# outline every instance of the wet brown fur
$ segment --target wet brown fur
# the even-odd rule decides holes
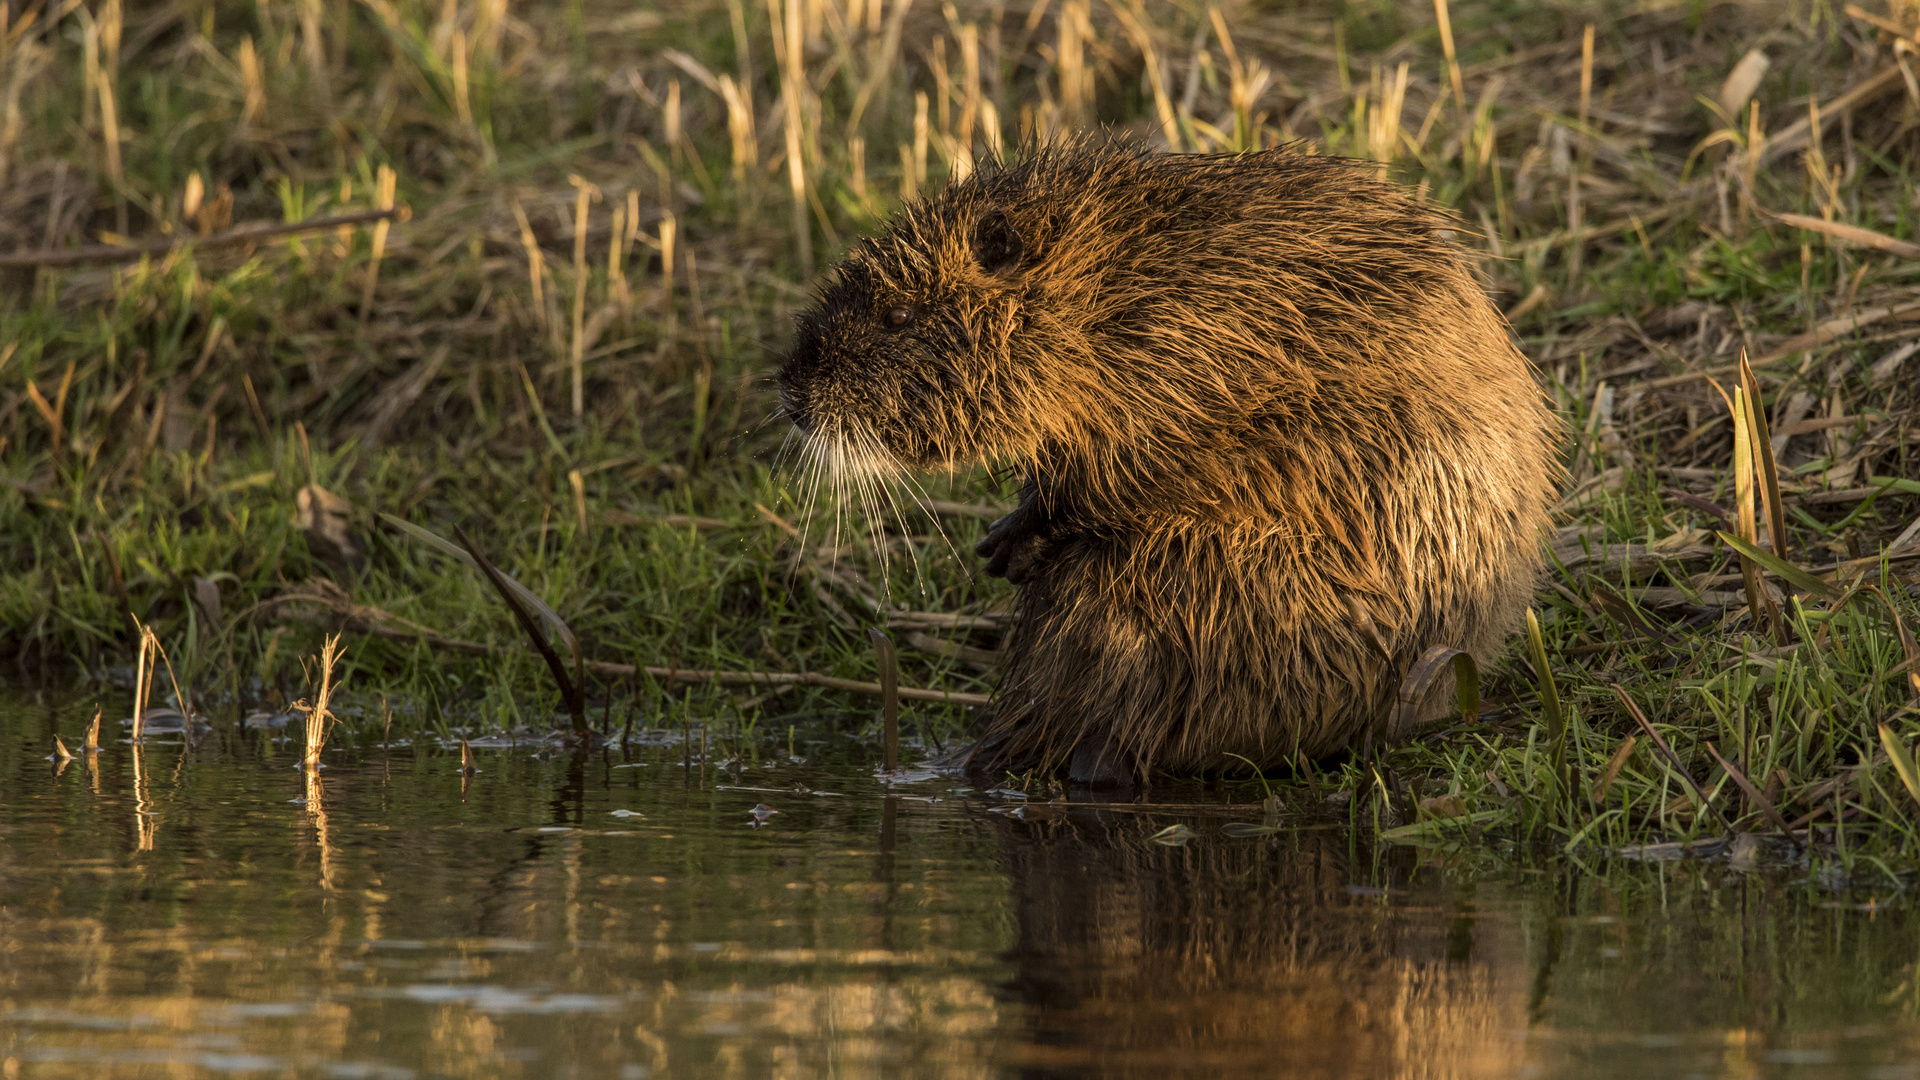
[[[1393,701],[1406,671],[1429,645],[1453,645],[1487,663],[1520,620],[1532,589],[1556,473],[1557,427],[1529,368],[1445,230],[1452,224],[1361,164],[1283,149],[1238,156],[1172,156],[1107,142],[1044,150],[1017,164],[988,167],[900,213],[883,235],[860,243],[805,317],[781,377],[783,401],[821,453],[839,453],[839,467],[876,474],[992,462],[1017,466],[1027,481],[1020,509],[996,527],[982,551],[1022,585],[1007,669],[973,763],[1014,769],[1074,762],[1073,773],[1217,770],[1282,763],[1396,736]],[[1445,713],[1444,687],[1416,710],[1422,719]]]

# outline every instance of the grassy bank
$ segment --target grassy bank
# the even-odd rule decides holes
[[[349,627],[348,694],[409,702],[421,723],[547,727],[553,681],[483,578],[381,522],[387,513],[451,536],[454,526],[555,610],[581,642],[594,721],[712,722],[742,747],[791,724],[871,725],[873,701],[832,687],[683,679],[685,669],[876,679],[868,628],[885,626],[899,644],[904,685],[984,695],[1008,595],[967,553],[1007,492],[987,475],[937,479],[883,521],[809,497],[783,447],[769,379],[812,275],[903,200],[1024,141],[1105,124],[1184,151],[1229,151],[1288,140],[1377,161],[1461,217],[1490,283],[1574,431],[1552,576],[1538,595],[1539,649],[1485,674],[1483,712],[1382,756],[1283,783],[1288,805],[1342,795],[1355,818],[1448,844],[1460,825],[1608,846],[1781,827],[1850,864],[1906,867],[1920,849],[1920,809],[1893,761],[1920,731],[1900,621],[1915,627],[1920,359],[1913,186],[1920,94],[1894,45],[1920,21],[1910,4],[1853,13],[1822,3],[1252,5],[695,0],[641,7],[593,2],[13,3],[0,51],[0,254],[0,294],[0,640],[30,679],[125,667],[139,619],[155,628],[194,688],[223,709],[292,699],[325,627]],[[1826,586],[1745,568],[1720,531],[1760,541]],[[944,743],[965,731],[964,707],[919,701],[907,722]],[[1743,348],[1762,404],[1736,422],[1728,399]],[[86,245],[131,243],[155,249],[116,263]],[[344,221],[265,237],[244,230],[332,218]],[[1757,446],[1777,458],[1777,496],[1754,463]]]

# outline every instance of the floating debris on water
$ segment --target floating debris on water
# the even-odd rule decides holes
[[[1175,824],[1162,829],[1154,834],[1149,838],[1153,843],[1169,846],[1179,846],[1187,844],[1198,835],[1194,830],[1183,824]]]
[[[197,714],[190,718],[175,708],[161,706],[149,709],[143,716],[139,725],[140,737],[190,734],[195,738],[210,731],[212,726]],[[135,727],[135,719],[130,717],[121,721],[121,727],[131,729]]]
[[[1713,858],[1727,851],[1731,841],[1725,837],[1710,837],[1693,840],[1622,846],[1616,853],[1625,858],[1642,861],[1672,861]]]

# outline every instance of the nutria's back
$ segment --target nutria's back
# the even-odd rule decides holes
[[[1002,765],[1117,761],[1130,770],[1230,768],[1235,753],[1264,764],[1337,750],[1365,734],[1388,738],[1392,698],[1405,671],[1428,645],[1453,644],[1487,660],[1522,614],[1555,477],[1555,424],[1525,362],[1445,231],[1449,222],[1357,163],[1283,150],[1229,157],[1168,156],[1109,144],[1045,151],[1018,165],[986,169],[900,214],[885,235],[861,243],[806,317],[780,379],[790,412],[818,445],[856,448],[840,458],[877,471],[993,462],[1018,466],[1029,480],[1022,504],[982,551],[1021,584],[1021,618],[983,750]]]

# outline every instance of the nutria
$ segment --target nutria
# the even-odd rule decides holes
[[[1393,707],[1406,672],[1430,645],[1452,645],[1487,663],[1524,615],[1556,475],[1556,423],[1525,360],[1448,232],[1454,222],[1378,176],[1374,165],[1283,148],[1238,155],[1170,155],[1112,141],[1038,149],[1016,163],[986,165],[932,199],[904,207],[879,236],[859,242],[798,321],[795,344],[779,374],[782,401],[816,458],[858,484],[983,462],[1013,467],[1024,480],[1020,501],[978,547],[989,569],[1020,586],[1004,675],[970,764],[997,771],[1069,765],[1075,779],[1125,782],[1152,769],[1187,772],[1275,766],[1401,735],[1406,720],[1445,715],[1448,689],[1439,684],[1411,711]]]

